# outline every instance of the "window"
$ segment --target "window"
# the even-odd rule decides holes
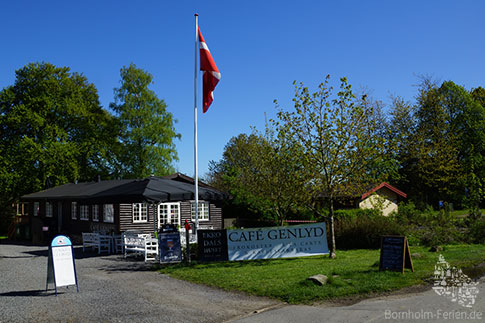
[[[40,212],[40,206],[39,202],[34,202],[33,211],[34,212],[34,216],[39,216]]]
[[[89,221],[89,207],[86,205],[81,205],[80,208],[80,219],[83,220]]]
[[[103,218],[103,222],[112,223],[114,223],[114,208],[113,204],[105,204],[104,207]]]
[[[46,217],[53,217],[53,208],[52,203],[48,202],[46,202]]]
[[[99,205],[93,205],[92,208],[92,220],[98,222],[99,220]]]
[[[134,223],[139,222],[146,222],[148,221],[147,210],[147,204],[143,203],[134,203],[133,206],[133,221]]]
[[[77,202],[72,202],[71,205],[71,218],[75,220],[77,219]]]
[[[209,203],[204,201],[199,201],[198,204],[198,220],[201,221],[208,221],[209,219]],[[192,221],[195,221],[195,202],[191,202],[191,217]]]
[[[16,214],[17,216],[21,216],[28,215],[27,209],[28,211],[27,203],[23,202],[16,204]]]
[[[159,220],[159,227],[164,224],[174,224],[180,226],[180,204],[178,203],[161,203],[163,204],[159,204],[158,208]]]

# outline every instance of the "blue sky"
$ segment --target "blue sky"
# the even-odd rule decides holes
[[[389,103],[389,95],[399,95],[411,101],[415,98],[418,75],[429,75],[441,81],[450,80],[469,89],[485,85],[485,1],[323,1],[250,0],[242,1],[90,1],[18,1],[3,1],[0,11],[0,25],[2,32],[2,47],[0,53],[0,88],[13,84],[16,70],[30,62],[49,62],[83,74],[97,87],[102,105],[107,108],[113,100],[113,88],[119,86],[119,68],[132,62],[154,75],[153,91],[168,104],[168,109],[178,121],[176,128],[183,138],[176,143],[180,161],[174,165],[178,171],[193,176],[193,94],[194,60],[194,13],[199,13],[199,25],[222,76],[214,93],[215,99],[207,114],[199,113],[199,174],[207,173],[209,160],[219,160],[229,139],[241,133],[249,133],[252,126],[263,130],[266,112],[268,118],[275,116],[274,98],[285,108],[291,108],[294,79],[314,89],[329,73],[336,86],[339,77],[346,76],[354,88],[366,87],[375,98]]]

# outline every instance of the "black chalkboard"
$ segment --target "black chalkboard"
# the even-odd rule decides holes
[[[380,264],[379,269],[382,270],[399,271],[404,273],[404,268],[409,268],[414,272],[412,261],[410,254],[408,242],[405,236],[382,236],[381,239]]]
[[[177,231],[173,233],[163,233],[159,234],[159,253],[160,263],[168,263],[181,262],[182,260],[181,248],[180,235]]]
[[[227,240],[226,230],[197,230],[198,244],[198,261],[228,261]]]

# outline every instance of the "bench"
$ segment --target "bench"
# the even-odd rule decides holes
[[[102,253],[100,252],[105,252],[110,253],[111,249],[111,237],[107,236],[101,235],[98,233],[87,233],[83,232],[82,234],[83,244],[83,252],[85,252],[85,248],[87,247],[91,247],[98,250],[98,254]]]
[[[145,262],[151,260],[156,260],[158,253],[158,239],[154,238],[149,234],[123,233],[123,239],[122,237],[123,245],[124,257],[126,258],[130,252],[136,254],[141,254],[145,257]]]

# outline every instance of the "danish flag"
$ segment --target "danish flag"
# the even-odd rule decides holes
[[[215,63],[198,26],[197,27],[199,39],[200,63],[200,70],[203,71],[203,112],[206,112],[213,101],[213,92],[221,77],[221,74],[218,69]]]

